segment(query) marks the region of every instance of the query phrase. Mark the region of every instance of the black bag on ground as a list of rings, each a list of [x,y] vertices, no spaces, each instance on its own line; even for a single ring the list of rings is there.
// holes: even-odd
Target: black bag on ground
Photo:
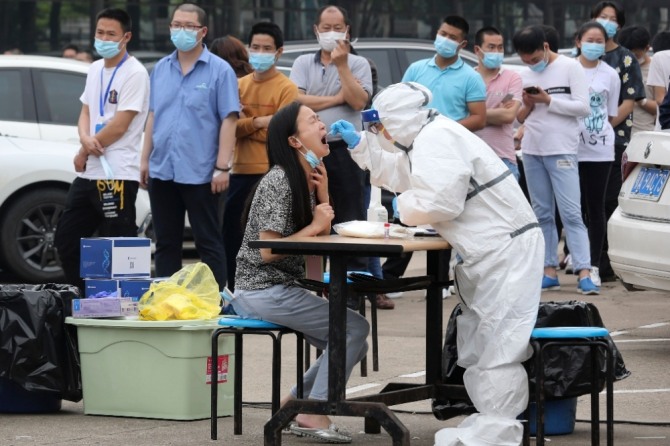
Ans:
[[[11,284],[13,285],[0,285],[0,377],[10,380],[28,391],[52,393],[63,399],[76,402],[82,398],[80,365],[75,327],[65,324],[65,317],[71,314],[71,299],[80,297],[78,289],[70,285],[51,284],[37,285]]]
[[[591,372],[588,347],[556,347],[545,351],[545,397],[550,400],[574,397],[590,393]],[[578,301],[548,302],[540,304],[535,327],[585,326],[605,327],[596,307],[592,304]],[[456,319],[462,312],[459,303],[451,313],[447,327],[443,352],[442,364],[443,382],[447,384],[463,384],[464,369],[457,365],[458,355],[456,344],[457,334]],[[433,400],[432,406],[435,417],[442,420],[457,416],[477,412],[470,401],[448,400]],[[626,368],[622,357],[615,345],[616,364],[615,371],[615,380],[622,380],[631,374]],[[530,361],[526,364],[529,377],[529,384],[532,394],[535,384],[534,362]],[[600,389],[604,388],[605,378],[605,354],[602,350],[599,359],[601,372]]]

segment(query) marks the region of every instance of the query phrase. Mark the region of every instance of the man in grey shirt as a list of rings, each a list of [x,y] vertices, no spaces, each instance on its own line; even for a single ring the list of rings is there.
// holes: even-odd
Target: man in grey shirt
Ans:
[[[317,53],[303,55],[297,58],[292,67],[290,78],[298,87],[299,91],[298,101],[317,112],[321,120],[329,128],[332,123],[339,119],[344,119],[356,124],[358,131],[361,124],[359,112],[364,109],[372,93],[371,69],[367,60],[350,52],[349,35],[349,21],[346,10],[337,6],[324,6],[318,11],[314,31],[321,48]],[[368,203],[364,202],[365,174],[353,161],[348,152],[346,143],[339,137],[327,136],[331,154],[323,160],[328,173],[329,189],[335,213],[334,223],[356,220],[366,220],[365,211]],[[349,270],[367,271],[367,260],[363,258],[354,258],[348,266]]]

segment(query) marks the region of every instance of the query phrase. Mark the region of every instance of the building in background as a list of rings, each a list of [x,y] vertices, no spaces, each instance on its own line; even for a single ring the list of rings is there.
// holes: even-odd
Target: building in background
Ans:
[[[561,34],[561,47],[572,47],[572,36],[581,23],[590,17],[590,9],[597,0],[548,0],[526,1],[502,0],[456,0],[447,2],[439,0],[334,0],[330,2],[313,0],[196,0],[210,15],[208,38],[232,34],[245,40],[252,24],[262,20],[270,20],[282,26],[287,40],[313,39],[312,26],[317,8],[325,4],[336,4],[344,7],[349,11],[352,22],[352,37],[403,37],[432,39],[444,16],[452,13],[467,17],[472,29],[478,29],[485,25],[494,25],[503,31],[506,42],[511,42],[511,37],[517,29],[530,24],[546,24],[554,26]],[[17,47],[25,53],[57,54],[66,43],[74,43],[84,48],[91,48],[95,15],[104,7],[120,7],[126,9],[133,18],[133,37],[130,50],[169,52],[173,50],[169,37],[168,25],[171,11],[181,1],[169,0],[71,0],[65,1],[43,0],[0,0],[0,52]],[[658,31],[670,29],[669,17],[670,5],[667,0],[619,0],[626,12],[627,24],[644,25],[653,35]]]

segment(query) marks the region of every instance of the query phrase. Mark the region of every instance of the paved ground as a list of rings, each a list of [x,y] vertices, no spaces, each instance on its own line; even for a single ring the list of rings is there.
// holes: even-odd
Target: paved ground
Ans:
[[[630,293],[618,284],[605,284],[601,296],[583,297],[575,292],[576,282],[574,277],[560,273],[563,290],[544,293],[543,301],[583,300],[595,303],[609,329],[616,333],[615,340],[632,376],[615,384],[615,444],[625,446],[647,446],[670,445],[670,294],[646,291]],[[232,433],[232,417],[219,418],[219,441],[210,441],[209,420],[178,421],[84,415],[84,404],[65,402],[59,413],[39,415],[0,414],[0,445],[188,445],[193,444],[262,445],[263,425],[270,415],[268,408],[244,407],[244,435],[235,437]],[[380,312],[380,372],[370,372],[367,378],[360,377],[359,369],[355,370],[348,384],[349,395],[361,395],[379,391],[385,383],[393,381],[422,382],[425,309],[422,292],[412,292],[396,300],[396,310]],[[249,337],[245,342],[245,400],[259,401],[268,400],[270,381],[269,339]],[[456,425],[462,418],[440,421],[431,416],[429,400],[394,407],[400,419],[410,430],[412,445],[434,445],[434,433],[441,428]],[[577,446],[590,444],[589,424],[581,421],[589,418],[589,397],[579,397],[575,432],[570,435],[551,437],[551,445]],[[364,435],[361,419],[339,418],[335,421],[353,434],[355,445],[391,445],[388,434]],[[288,337],[284,343],[283,386],[286,390],[293,383],[295,358],[294,343]],[[306,440],[285,433],[282,444],[290,446],[313,444]],[[414,255],[409,274],[421,274],[421,266],[425,264],[423,255]],[[457,300],[451,297],[444,302],[444,323]],[[169,386],[180,386],[184,383],[174,382]],[[605,413],[601,397],[601,414]]]

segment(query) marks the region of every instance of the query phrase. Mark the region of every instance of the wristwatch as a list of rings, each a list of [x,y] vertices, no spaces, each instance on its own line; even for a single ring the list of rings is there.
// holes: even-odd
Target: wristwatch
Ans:
[[[232,170],[232,163],[230,163],[224,168],[220,168],[222,167],[215,166],[215,171],[226,172],[228,172]]]

